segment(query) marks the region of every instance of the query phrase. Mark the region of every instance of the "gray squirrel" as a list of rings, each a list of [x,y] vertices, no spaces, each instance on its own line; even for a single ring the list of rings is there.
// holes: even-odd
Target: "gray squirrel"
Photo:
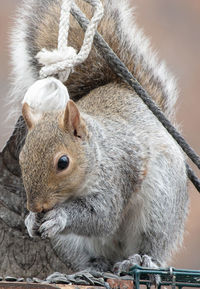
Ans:
[[[27,207],[30,212],[25,221],[29,235],[33,237],[39,233],[42,238],[49,238],[56,251],[66,264],[71,264],[73,270],[92,269],[103,271],[112,270],[118,273],[129,270],[135,264],[151,268],[166,266],[173,252],[181,245],[188,208],[187,177],[185,163],[185,156],[177,144],[133,90],[113,73],[94,46],[88,59],[77,67],[66,82],[71,98],[68,102],[64,111],[45,112],[35,118],[28,103],[23,104],[22,113],[28,128],[26,140],[19,157],[23,181],[27,196]],[[159,63],[158,59],[151,50],[149,43],[135,23],[131,8],[127,0],[104,0],[105,14],[99,26],[98,30],[111,47],[147,91],[169,119],[174,123],[174,106],[177,96],[176,83],[163,63]],[[60,0],[25,0],[19,10],[16,25],[12,38],[13,77],[14,81],[11,98],[18,113],[23,97],[27,90],[39,77],[40,65],[35,57],[42,48],[54,49],[57,45],[60,5]],[[79,50],[83,39],[83,33],[75,19],[71,18],[69,37],[69,44]],[[91,7],[83,1],[77,1],[78,5],[87,16],[91,17]]]

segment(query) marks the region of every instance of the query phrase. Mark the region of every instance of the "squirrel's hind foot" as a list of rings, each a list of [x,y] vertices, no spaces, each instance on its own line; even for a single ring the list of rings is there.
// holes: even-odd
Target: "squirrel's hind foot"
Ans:
[[[123,272],[127,272],[131,269],[130,268],[136,265],[141,266],[142,262],[142,258],[139,254],[135,254],[131,256],[127,259],[120,262],[115,263],[114,267],[113,268],[113,272],[119,275]]]
[[[146,268],[151,269],[157,269],[159,268],[158,264],[154,261],[153,260],[151,256],[145,255],[134,254],[127,259],[121,262],[117,262],[114,266],[113,268],[113,272],[118,275],[119,275],[123,272],[129,272],[131,268],[132,267],[136,265]],[[159,275],[150,275],[150,281],[156,284],[159,284],[161,280]]]

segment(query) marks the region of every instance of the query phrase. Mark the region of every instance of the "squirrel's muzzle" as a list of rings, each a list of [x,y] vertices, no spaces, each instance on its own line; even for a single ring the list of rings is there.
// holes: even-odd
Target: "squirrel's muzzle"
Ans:
[[[51,210],[53,207],[53,205],[48,202],[28,202],[27,200],[27,209],[32,212],[37,213],[45,212]]]

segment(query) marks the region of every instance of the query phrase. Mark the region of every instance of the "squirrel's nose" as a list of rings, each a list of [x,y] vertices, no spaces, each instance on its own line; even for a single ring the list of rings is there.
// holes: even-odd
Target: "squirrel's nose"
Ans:
[[[27,203],[27,209],[32,212],[36,213],[40,213],[43,212],[43,206],[40,204],[31,204]]]
[[[48,203],[35,203],[29,204],[27,201],[27,209],[32,212],[36,213],[40,213],[48,211],[52,209],[52,205],[51,205]]]

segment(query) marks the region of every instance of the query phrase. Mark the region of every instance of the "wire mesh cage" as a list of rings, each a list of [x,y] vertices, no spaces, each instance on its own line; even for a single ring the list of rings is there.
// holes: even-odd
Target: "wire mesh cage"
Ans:
[[[135,289],[142,288],[153,288],[155,284],[155,279],[160,279],[159,284],[158,282],[157,287],[158,289],[171,288],[173,289],[178,288],[178,289],[185,288],[200,288],[200,271],[198,270],[174,269],[176,268],[171,267],[167,269],[149,269],[143,268],[139,266],[135,266],[130,269],[129,275],[133,276],[134,278]],[[155,277],[157,276],[158,278]]]

